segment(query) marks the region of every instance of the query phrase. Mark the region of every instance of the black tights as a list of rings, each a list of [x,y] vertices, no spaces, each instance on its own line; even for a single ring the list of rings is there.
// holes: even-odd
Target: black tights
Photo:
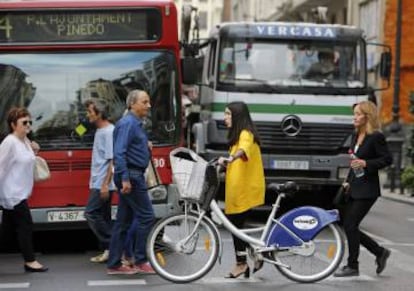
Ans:
[[[369,251],[376,256],[381,255],[384,249],[383,247],[379,246],[379,244],[366,234],[359,230],[359,226],[361,222],[366,215],[377,199],[367,199],[355,200],[351,198],[347,203],[345,210],[343,225],[347,237],[348,243],[349,252],[348,261],[348,266],[354,269],[358,269],[358,261],[360,245],[361,243]]]
[[[234,235],[232,235],[233,239],[234,246],[236,258],[236,262],[239,263],[246,263],[247,260],[246,251],[248,244]],[[236,227],[242,229],[244,226],[246,220],[250,211],[249,210],[244,212],[235,214],[228,214],[227,217]]]

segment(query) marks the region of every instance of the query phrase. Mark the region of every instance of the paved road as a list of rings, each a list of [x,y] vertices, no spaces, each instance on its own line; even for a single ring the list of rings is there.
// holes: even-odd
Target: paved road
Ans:
[[[50,272],[43,274],[27,274],[23,272],[22,261],[19,254],[6,254],[0,255],[0,290],[37,290],[41,291],[68,290],[134,290],[138,289],[153,290],[175,290],[179,291],[192,290],[229,290],[246,291],[254,288],[260,290],[287,290],[291,291],[302,290],[343,290],[348,287],[357,290],[377,290],[381,291],[396,290],[413,290],[412,284],[414,273],[414,234],[412,230],[414,226],[414,206],[410,204],[397,202],[383,198],[381,198],[367,218],[362,227],[373,235],[383,244],[393,250],[387,268],[382,276],[376,276],[375,271],[374,258],[365,250],[361,248],[361,275],[357,278],[330,278],[315,284],[298,284],[290,281],[281,276],[272,266],[267,265],[260,272],[249,279],[223,279],[224,274],[230,270],[233,260],[231,239],[228,233],[223,231],[224,243],[224,255],[221,262],[205,278],[192,284],[180,285],[172,284],[155,275],[111,276],[106,275],[104,265],[90,263],[88,258],[96,253],[92,251],[71,253],[57,253],[39,254],[39,259],[50,267]],[[79,240],[84,238],[79,236]]]

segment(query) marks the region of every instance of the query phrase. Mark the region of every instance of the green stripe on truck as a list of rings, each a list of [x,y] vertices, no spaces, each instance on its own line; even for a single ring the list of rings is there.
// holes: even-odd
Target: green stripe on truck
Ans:
[[[348,116],[353,114],[351,106],[340,106],[318,105],[301,105],[279,104],[248,104],[249,109],[251,113],[265,113],[272,114],[270,113],[289,114],[305,114],[338,115],[344,115]],[[213,103],[212,112],[224,112],[226,103]]]

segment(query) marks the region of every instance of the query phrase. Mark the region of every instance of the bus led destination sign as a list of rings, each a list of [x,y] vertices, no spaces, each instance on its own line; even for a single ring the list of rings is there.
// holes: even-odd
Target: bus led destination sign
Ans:
[[[0,45],[16,43],[55,43],[78,42],[105,42],[128,41],[152,41],[156,40],[160,37],[161,23],[161,15],[154,9],[142,9],[138,10],[131,10],[97,11],[93,10],[81,11],[46,11],[18,12],[12,11],[4,12],[0,12]]]

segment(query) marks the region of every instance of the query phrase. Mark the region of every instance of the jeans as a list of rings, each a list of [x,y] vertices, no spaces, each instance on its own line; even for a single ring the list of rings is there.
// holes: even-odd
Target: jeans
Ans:
[[[137,229],[139,221],[138,218],[134,217],[132,223],[129,228],[127,232],[124,249],[124,253],[125,257],[129,258],[133,258],[134,256],[135,245],[137,238]]]
[[[90,189],[89,199],[85,211],[85,217],[87,221],[89,226],[96,236],[99,242],[100,248],[101,250],[105,250],[109,249],[109,245],[110,241],[112,228],[111,213],[111,204],[112,196],[114,191],[110,191],[109,197],[107,200],[103,200],[100,196],[100,189]]]
[[[136,219],[137,223],[135,235],[134,254],[135,264],[139,264],[147,261],[146,254],[146,243],[147,237],[154,223],[154,213],[151,201],[149,197],[143,172],[141,171],[130,170],[129,177],[130,175],[131,192],[126,194],[121,194],[122,184],[120,175],[115,175],[114,180],[119,190],[119,199],[117,215],[113,228],[109,251],[108,268],[115,268],[121,266],[121,260],[125,247],[127,233],[134,219]]]

